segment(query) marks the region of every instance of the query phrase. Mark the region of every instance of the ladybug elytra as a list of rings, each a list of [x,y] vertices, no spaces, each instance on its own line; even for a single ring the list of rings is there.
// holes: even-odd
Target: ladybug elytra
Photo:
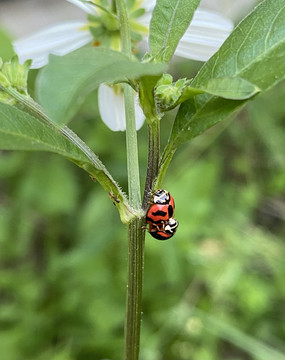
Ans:
[[[174,202],[174,200],[170,193],[165,190],[159,189],[160,190],[156,190],[153,196],[152,202],[147,213],[147,222],[150,221],[156,223],[162,221],[166,221],[173,216],[175,207]]]

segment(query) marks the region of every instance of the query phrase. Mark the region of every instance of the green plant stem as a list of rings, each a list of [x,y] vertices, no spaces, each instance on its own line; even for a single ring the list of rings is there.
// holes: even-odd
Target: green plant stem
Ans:
[[[116,0],[116,6],[118,13],[119,20],[120,26],[120,31],[122,46],[122,53],[131,58],[132,54],[132,49],[131,38],[130,27],[129,23],[128,14],[125,1],[123,0]]]
[[[145,212],[148,207],[149,201],[154,184],[158,174],[159,161],[160,151],[160,129],[159,127],[160,123],[158,118],[155,118],[154,120],[148,123],[148,137],[149,139],[148,158],[147,176],[146,179],[145,188],[143,202],[143,208]]]
[[[168,168],[171,161],[176,151],[176,148],[171,146],[167,146],[164,152],[160,162],[159,165],[158,176],[156,179],[155,183],[155,187],[160,188],[162,183]]]
[[[128,270],[126,304],[125,336],[124,357],[125,360],[139,360],[140,336],[142,305],[143,263],[144,265],[144,232],[143,227],[145,220],[142,212],[142,216],[138,216],[129,222],[128,227]],[[135,118],[134,97],[133,89],[129,85],[124,84],[125,107],[126,119],[126,134],[127,160],[129,195],[130,203],[136,210],[141,209],[140,187],[138,155],[137,138]],[[122,45],[122,52],[130,58],[132,54],[130,30],[126,5],[124,0],[116,0],[116,5],[119,19]]]
[[[139,360],[140,340],[140,335],[142,311],[142,292],[143,278],[144,256],[144,247],[145,231],[142,229],[145,222],[144,217],[136,218],[128,224],[128,238],[129,242],[128,255],[128,277],[126,309],[125,330],[125,337],[124,360]]]
[[[139,172],[138,153],[137,138],[135,117],[134,96],[133,90],[128,84],[123,84],[125,103],[126,125],[126,135],[127,157],[128,181],[130,202],[134,208],[138,209],[141,207],[140,190],[140,181]],[[128,15],[125,2],[124,0],[116,0],[116,4],[119,18],[122,47],[122,53],[131,58],[132,54],[132,50],[130,30]]]
[[[123,84],[125,99],[126,126],[126,138],[127,158],[128,180],[129,199],[131,204],[135,209],[139,210],[141,207],[140,182],[139,170],[138,155],[137,136],[136,129],[135,116],[134,97],[133,90],[128,84]]]

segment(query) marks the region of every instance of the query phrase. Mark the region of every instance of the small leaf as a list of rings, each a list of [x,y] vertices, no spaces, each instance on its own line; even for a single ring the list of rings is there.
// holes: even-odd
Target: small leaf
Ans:
[[[136,61],[132,61],[121,53],[101,48],[82,48],[66,56],[62,57],[51,56],[49,65],[40,73],[37,84],[38,85],[37,94],[39,101],[51,119],[58,124],[65,124],[73,117],[86,96],[90,92],[98,87],[100,83],[107,82],[111,83],[121,81],[125,81],[138,78],[144,75],[153,75],[160,74],[164,71],[165,66],[160,64],[142,63]]]
[[[200,89],[207,93],[227,99],[239,100],[248,99],[259,92],[261,91],[257,86],[246,80],[241,78],[236,77],[223,77],[221,78],[214,78],[209,80],[204,86],[200,86],[198,90]]]
[[[201,94],[205,93],[205,91],[201,89],[195,88],[191,86],[187,86],[183,91],[182,95],[181,96],[175,105],[176,106],[184,102],[189,99],[191,99],[196,96]]]
[[[216,95],[221,96],[223,91],[219,88],[223,81],[218,78],[235,78],[233,84],[234,90],[247,88],[250,98],[258,88],[264,91],[271,88],[285,77],[285,65],[284,61],[285,53],[285,5],[283,0],[265,0],[257,7],[242,21],[225,42],[217,53],[203,66],[191,85],[193,88],[210,90]],[[245,104],[247,97],[239,97],[245,100],[232,100],[230,95],[225,99],[207,94],[202,94],[183,103],[180,107],[174,125],[168,149],[174,149],[180,144],[199,135],[218,122],[224,119],[234,111]],[[251,95],[250,87],[256,87]],[[213,87],[220,82],[218,90]]]
[[[176,106],[184,102],[189,99],[201,94],[206,93],[217,96],[227,99],[240,100],[247,99],[260,92],[260,89],[255,85],[244,79],[240,78],[222,77],[224,78],[219,78],[211,79],[204,85],[197,88],[191,87],[193,86],[188,86],[184,89],[183,93],[175,105]]]
[[[150,25],[150,31],[149,42],[152,56],[158,60],[164,62],[168,62],[173,54],[181,38],[190,24],[195,11],[201,0],[157,0],[153,13]]]

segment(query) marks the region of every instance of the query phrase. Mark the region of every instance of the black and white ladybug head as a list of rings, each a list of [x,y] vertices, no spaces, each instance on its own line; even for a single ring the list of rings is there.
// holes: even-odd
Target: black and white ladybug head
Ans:
[[[165,204],[169,204],[170,200],[170,193],[167,191],[163,189],[159,189],[155,191],[153,197],[153,202],[156,204],[160,204],[164,205]]]
[[[177,220],[173,218],[170,218],[167,223],[166,223],[164,227],[164,231],[168,234],[174,235],[177,229],[179,224]]]

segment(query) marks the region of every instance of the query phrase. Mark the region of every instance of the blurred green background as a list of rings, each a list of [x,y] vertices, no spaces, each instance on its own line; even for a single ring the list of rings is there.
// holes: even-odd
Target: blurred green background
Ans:
[[[170,241],[160,242],[146,235],[141,360],[285,360],[285,241],[285,127],[284,110],[285,84],[283,83],[271,91],[257,98],[233,118],[215,127],[182,148],[176,155],[167,175],[164,186],[174,196],[176,203],[176,218],[181,222],[177,234]],[[127,244],[125,227],[120,223],[117,211],[99,185],[93,182],[84,172],[68,161],[53,154],[0,151],[0,350],[2,360],[117,360],[122,358],[125,299]],[[124,133],[112,133],[99,118],[95,94],[91,94],[70,126],[91,146],[126,191],[126,158]],[[188,62],[176,62],[170,71],[177,76],[192,76],[201,64]],[[138,134],[142,181],[146,168],[147,134],[145,126]],[[0,56],[7,60],[13,54],[7,34],[0,30]],[[162,141],[164,145],[171,127],[171,113],[163,122]],[[33,70],[30,81],[31,92],[36,74]]]

